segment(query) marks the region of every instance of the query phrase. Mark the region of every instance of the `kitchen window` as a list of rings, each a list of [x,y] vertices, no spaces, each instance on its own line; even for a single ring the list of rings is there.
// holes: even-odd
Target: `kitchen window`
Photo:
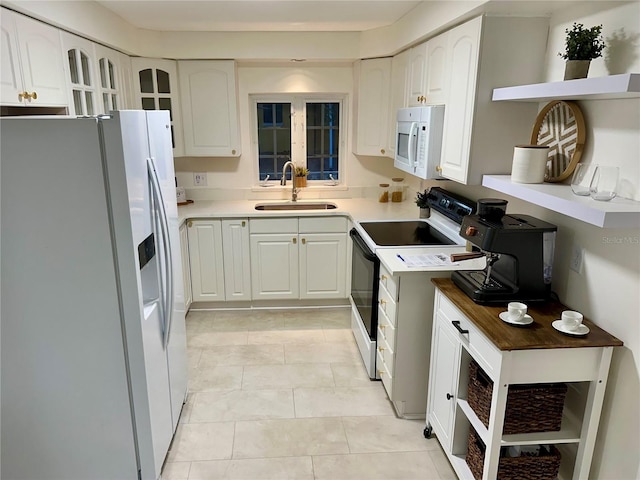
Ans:
[[[293,96],[277,95],[273,96],[256,96],[252,97],[256,119],[256,127],[255,140],[259,181],[280,181],[284,164],[290,160],[297,166],[305,166],[309,171],[307,179],[312,183],[316,181],[338,181],[340,177],[340,161],[344,136],[341,130],[344,98],[339,96]]]

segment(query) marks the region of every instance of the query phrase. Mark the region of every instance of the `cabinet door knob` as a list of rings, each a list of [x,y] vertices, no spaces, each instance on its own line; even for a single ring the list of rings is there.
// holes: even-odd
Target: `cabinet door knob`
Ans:
[[[380,277],[380,281],[384,281],[383,282],[387,280],[387,276],[383,274]]]
[[[241,224],[242,227],[245,227],[246,225],[246,221],[242,221]]]
[[[34,100],[36,100],[38,97],[37,92],[33,91],[35,92],[31,93],[30,98]]]
[[[302,237],[301,242],[303,245],[306,244],[306,240],[307,239],[303,238]]]
[[[379,328],[383,331],[385,330],[386,326],[387,325],[379,325]]]
[[[446,394],[447,400],[451,400],[453,397],[454,396],[449,393]]]
[[[236,154],[236,150],[234,148],[232,151],[232,155],[235,155]]]
[[[380,370],[378,370],[378,373],[381,377],[384,373],[384,372]]]
[[[295,237],[292,238],[292,243],[295,244],[297,244],[297,238]]]
[[[380,150],[381,154],[385,154],[385,149],[382,149]]]
[[[383,299],[380,299],[379,301],[380,305],[384,306],[386,303],[387,302]]]
[[[439,165],[438,164],[435,168],[436,171],[440,173],[442,172],[442,167]]]
[[[378,347],[378,349],[381,353],[382,352],[385,350],[384,347]]]
[[[191,228],[193,224],[192,221],[189,221],[188,223],[188,227]]]
[[[24,99],[28,99],[29,95],[28,92],[20,92],[18,95],[19,102],[20,101],[22,101]]]

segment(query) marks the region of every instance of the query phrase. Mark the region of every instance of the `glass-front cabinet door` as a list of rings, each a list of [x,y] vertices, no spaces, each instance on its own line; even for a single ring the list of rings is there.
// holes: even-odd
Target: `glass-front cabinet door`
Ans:
[[[123,73],[121,69],[120,56],[120,52],[95,44],[95,52],[97,61],[98,73],[99,99],[100,109],[103,113],[107,113],[113,110],[121,110],[126,108],[123,87]]]
[[[95,59],[94,44],[88,40],[63,32],[62,37],[63,47],[66,53],[67,61],[66,69],[68,74],[70,90],[70,106],[69,110],[71,115],[95,115],[103,111],[96,105],[96,96],[97,76],[95,66]]]
[[[134,88],[136,100],[136,107],[145,110],[166,110],[170,111],[174,156],[180,156],[184,154],[181,119],[178,101],[179,92],[177,86],[177,65],[175,61],[143,58],[131,58],[134,81]]]

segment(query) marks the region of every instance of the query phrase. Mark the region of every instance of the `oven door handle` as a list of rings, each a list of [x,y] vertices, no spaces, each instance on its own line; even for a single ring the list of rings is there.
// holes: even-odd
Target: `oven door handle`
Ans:
[[[377,260],[376,255],[371,251],[362,238],[355,228],[350,230],[350,235],[353,241],[356,245],[362,252],[364,257],[368,260],[373,262]]]

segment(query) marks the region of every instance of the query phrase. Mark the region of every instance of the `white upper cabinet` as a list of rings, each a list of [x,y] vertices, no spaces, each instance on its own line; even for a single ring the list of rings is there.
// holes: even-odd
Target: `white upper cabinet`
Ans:
[[[241,155],[236,88],[236,66],[233,60],[227,61],[178,61],[180,92],[184,132],[184,146],[185,156],[237,157]]]
[[[388,151],[388,156],[394,159],[396,148],[396,119],[398,110],[407,106],[407,96],[408,60],[410,52],[407,50],[393,57],[391,65],[391,85],[389,109]]]
[[[63,47],[67,61],[65,66],[71,99],[70,110],[71,115],[94,115],[105,112],[98,102],[98,81],[99,76],[96,63],[94,44],[88,40],[65,32],[61,32]]]
[[[548,20],[544,18],[490,17],[478,17],[447,32],[445,64],[441,69],[442,75],[433,74],[431,85],[436,99],[441,92],[437,85],[444,85],[446,92],[445,120],[440,168],[443,177],[465,184],[479,185],[483,174],[510,174],[514,145],[528,142],[537,114],[537,105],[512,102],[492,102],[491,95],[496,86],[538,82],[542,75],[548,27]],[[432,60],[440,58],[434,43]]]
[[[122,55],[121,53],[98,44],[94,44],[96,62],[98,71],[98,102],[100,106],[100,112],[107,113],[113,110],[119,110],[126,109],[128,104],[125,94],[125,82],[124,73],[122,67]],[[130,66],[126,74],[131,75]]]
[[[68,99],[63,64],[63,56],[59,30],[8,10],[2,8],[0,18],[0,47],[1,53],[0,76],[0,104],[16,106],[68,106]]]
[[[389,107],[391,69],[392,58],[380,58],[379,59],[361,60],[354,63],[355,106],[354,104],[356,123],[354,145],[354,153],[362,155],[379,156],[389,156],[388,147],[388,131],[391,125]]]
[[[135,57],[130,59],[133,76],[134,98],[134,105],[135,109],[152,110],[168,110],[170,114],[173,150],[174,156],[183,156],[184,152],[178,84],[177,65],[175,61],[170,60]]]
[[[409,51],[407,73],[407,97],[406,102],[408,107],[420,106],[424,104],[426,96],[425,87],[427,75],[427,45],[426,42],[413,47]]]
[[[427,69],[425,79],[425,104],[430,105],[437,105],[445,104],[447,100],[448,88],[448,84],[450,76],[449,70],[451,67],[449,58],[447,54],[449,36],[448,31],[432,39],[426,43]]]

